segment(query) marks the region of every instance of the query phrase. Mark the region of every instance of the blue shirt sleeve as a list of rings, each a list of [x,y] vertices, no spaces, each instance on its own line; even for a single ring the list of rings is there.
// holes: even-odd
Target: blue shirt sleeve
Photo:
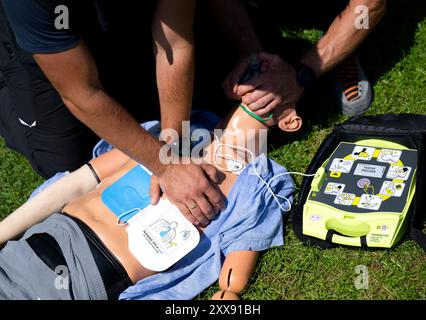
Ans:
[[[55,27],[55,21],[59,15],[55,13],[56,6],[52,4],[48,6],[42,5],[36,0],[2,0],[5,11],[19,46],[26,51],[32,53],[53,53],[66,51],[77,46],[79,40],[79,36],[75,34],[69,29],[62,29],[60,30]]]

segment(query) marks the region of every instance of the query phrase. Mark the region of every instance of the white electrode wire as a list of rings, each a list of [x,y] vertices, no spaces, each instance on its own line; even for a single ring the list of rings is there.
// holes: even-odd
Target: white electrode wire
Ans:
[[[220,143],[220,141],[218,137],[213,133],[217,141],[217,144],[213,154],[213,159],[214,165],[224,171],[231,172],[233,172],[233,170],[222,168],[224,167],[219,166],[219,165],[216,160],[216,157],[220,157],[227,160],[235,160],[235,157],[231,155],[222,153],[218,154],[218,149],[222,146],[228,147],[246,152],[248,152],[251,154],[252,158],[254,157],[253,153],[249,150],[245,148],[237,146],[226,144]]]
[[[253,165],[252,167],[257,177],[264,183],[268,190],[271,194],[276,202],[279,206],[284,212],[289,212],[293,206],[287,197],[276,194],[274,192],[270,186],[270,183],[275,179],[282,176],[287,175],[299,175],[307,177],[312,177],[317,175],[315,174],[307,174],[296,172],[287,172],[279,174],[273,177],[267,182],[263,179],[257,171],[256,167]],[[221,146],[239,150],[242,150],[246,152],[250,155],[252,159],[251,163],[253,163],[255,159],[253,152],[247,148],[221,143],[219,137],[213,132],[212,132],[217,142],[217,144],[213,154],[213,162],[215,166],[225,171],[232,172],[232,170],[228,170],[223,168],[217,164],[216,160],[216,156],[221,157],[226,159],[225,156],[230,157],[229,161],[230,160],[234,160],[234,158],[228,154],[218,154],[217,151]],[[284,208],[278,199],[279,198],[283,199],[288,203],[288,208]]]
[[[287,175],[291,174],[289,175],[298,175],[306,177],[314,177],[317,175],[315,174],[307,174],[296,172],[284,172],[286,173],[282,173],[275,176],[270,179],[268,183],[269,184],[275,179],[281,176]]]

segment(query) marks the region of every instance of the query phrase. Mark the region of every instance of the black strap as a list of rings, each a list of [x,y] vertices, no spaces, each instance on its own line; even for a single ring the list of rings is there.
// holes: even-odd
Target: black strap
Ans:
[[[365,247],[364,248],[368,246],[367,244],[367,240],[366,236],[361,236],[360,239],[361,247]]]
[[[55,238],[50,235],[46,233],[37,233],[39,234],[34,234],[27,239],[26,240],[28,244],[34,252],[51,270],[59,275],[58,271],[58,267],[62,266],[68,268],[67,262],[59,245]],[[71,278],[72,277],[68,276],[69,286],[68,285],[70,295],[73,300],[74,298],[73,291],[71,283]]]
[[[333,235],[335,234],[334,230],[329,230],[327,233],[325,241],[332,242]]]
[[[424,251],[426,254],[426,234],[424,234],[422,230],[415,228],[411,228],[411,229],[409,232],[409,238],[415,241]]]
[[[94,169],[91,163],[90,162],[86,164],[88,165],[88,166],[92,172],[98,183],[98,184],[102,182],[101,181],[98,175]]]
[[[67,266],[67,264],[62,251],[59,245],[53,237],[46,233],[39,233],[31,236],[26,240],[29,245],[36,254],[52,271],[56,272],[58,266]]]
[[[333,236],[337,233],[334,230],[328,230],[325,241],[332,242],[332,240]],[[361,247],[368,247],[367,243],[367,239],[366,236],[362,236],[361,238],[360,236],[360,241]]]

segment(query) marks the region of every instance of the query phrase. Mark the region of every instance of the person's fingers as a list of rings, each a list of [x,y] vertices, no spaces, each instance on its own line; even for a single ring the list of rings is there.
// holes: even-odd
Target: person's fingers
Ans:
[[[211,219],[212,220],[215,216],[216,214],[219,210],[214,208],[212,204],[208,201],[204,195],[194,199],[201,210],[203,214],[202,221],[201,219],[200,221],[203,225],[207,225]],[[205,219],[203,219],[204,216]]]
[[[156,176],[152,176],[151,178],[150,187],[150,191],[151,203],[152,205],[156,205],[158,203],[161,196],[161,190],[158,179]]]
[[[216,214],[218,211],[222,211],[226,208],[226,204],[225,201],[226,201],[225,197],[218,187],[216,186],[211,186],[213,187],[207,189],[204,193],[207,198],[212,205],[213,205],[216,210]]]
[[[275,95],[271,93],[263,97],[248,105],[247,105],[252,112],[256,112],[257,111],[262,114],[264,114],[268,112],[263,109],[267,106],[272,102],[274,101],[275,97]]]
[[[248,68],[249,67],[247,59],[245,59],[241,61],[240,62],[236,67],[231,78],[232,83],[235,87],[236,84],[237,86],[240,81],[244,73]]]
[[[196,199],[192,200],[185,204],[188,209],[194,218],[196,218],[201,224],[206,225],[209,223],[208,215],[213,215],[213,211],[211,205],[207,207],[203,201],[201,196]],[[204,214],[202,210],[204,210],[202,208],[207,211],[207,214]],[[199,201],[200,203],[197,202]]]
[[[232,71],[226,78],[222,85],[224,90],[226,94],[229,98],[237,100],[241,98],[242,97],[237,94],[238,86],[239,82],[245,71],[248,67],[248,63],[246,59],[240,61]]]
[[[276,99],[275,99],[272,101],[263,108],[256,111],[254,112],[258,115],[262,117],[263,116],[265,116],[271,113],[272,112],[279,106],[280,100]]]
[[[175,205],[188,221],[189,221],[194,225],[198,226],[200,223],[193,215],[190,210],[189,210],[185,204],[178,202],[173,204],[175,204]]]
[[[262,77],[258,76],[255,77],[246,83],[239,85],[238,84],[237,92],[238,96],[242,97],[249,93],[250,93],[257,89],[262,83]]]
[[[231,75],[229,75],[225,80],[222,85],[224,91],[228,98],[236,100],[240,99],[239,98],[235,93],[235,88],[234,90],[235,85],[232,81],[231,79]]]
[[[270,92],[261,88],[259,88],[254,91],[242,97],[242,103],[248,106],[249,105],[255,102],[269,94]]]
[[[211,185],[206,190],[204,193],[209,201],[210,201],[217,210],[224,210],[226,205],[225,204],[225,197],[221,191],[217,186],[217,184],[221,183],[225,177],[223,173],[215,168],[215,167],[209,164],[202,164],[203,169],[208,176],[216,185]]]

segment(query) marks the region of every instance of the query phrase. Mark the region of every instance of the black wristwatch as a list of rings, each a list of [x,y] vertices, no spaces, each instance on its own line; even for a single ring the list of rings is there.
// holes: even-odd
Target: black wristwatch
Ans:
[[[299,61],[297,61],[294,65],[294,67],[296,71],[296,79],[299,85],[304,88],[308,89],[312,87],[316,79],[316,75],[313,69],[305,65]]]

